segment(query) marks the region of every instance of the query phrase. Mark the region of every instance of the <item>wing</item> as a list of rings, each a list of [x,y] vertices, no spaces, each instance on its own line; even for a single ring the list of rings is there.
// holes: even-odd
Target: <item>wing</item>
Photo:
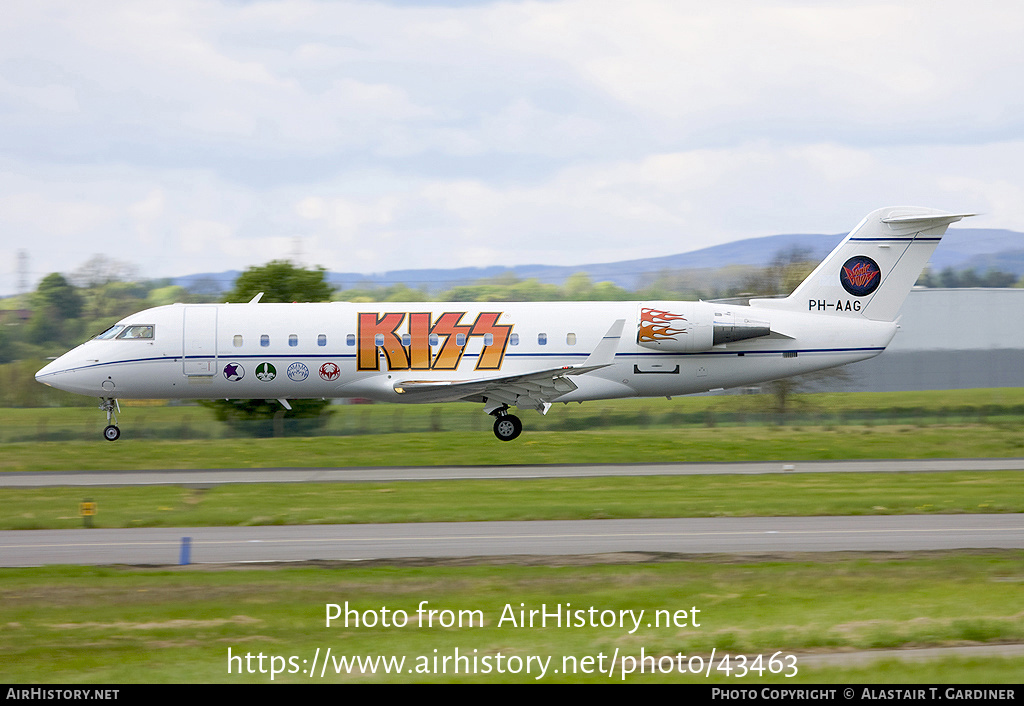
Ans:
[[[485,412],[505,405],[535,409],[545,414],[551,402],[578,388],[570,377],[588,373],[612,364],[626,320],[620,319],[614,322],[608,332],[582,365],[545,369],[505,376],[448,381],[404,380],[395,383],[394,388],[397,393],[409,396],[409,401],[422,402],[471,401],[486,403]]]

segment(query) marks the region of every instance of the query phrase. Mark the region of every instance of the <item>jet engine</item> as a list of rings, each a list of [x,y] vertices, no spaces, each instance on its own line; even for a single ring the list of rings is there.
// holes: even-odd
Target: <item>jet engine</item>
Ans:
[[[710,350],[714,346],[767,336],[771,333],[769,322],[738,315],[727,307],[717,307],[709,303],[669,302],[644,303],[640,305],[637,334],[637,344],[648,349],[670,352],[697,352]]]

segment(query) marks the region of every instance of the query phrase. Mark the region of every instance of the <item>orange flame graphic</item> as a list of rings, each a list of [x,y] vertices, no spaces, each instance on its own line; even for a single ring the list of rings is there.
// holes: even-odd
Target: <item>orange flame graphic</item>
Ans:
[[[684,316],[661,310],[650,308],[642,308],[637,337],[637,342],[651,341],[674,340],[677,333],[687,333],[685,329],[671,328],[671,322],[677,320],[686,321]]]

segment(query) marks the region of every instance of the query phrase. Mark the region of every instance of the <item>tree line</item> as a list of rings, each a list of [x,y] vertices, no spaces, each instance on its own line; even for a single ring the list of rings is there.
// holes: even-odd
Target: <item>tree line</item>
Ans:
[[[24,404],[38,396],[38,386],[25,371],[49,357],[55,356],[96,335],[120,319],[142,309],[178,302],[193,303],[227,301],[244,302],[263,291],[262,302],[320,301],[385,302],[410,301],[596,301],[717,299],[736,297],[787,295],[818,264],[809,251],[796,248],[780,252],[766,267],[735,266],[710,270],[666,270],[639,276],[639,286],[632,291],[608,281],[595,282],[585,273],[572,274],[561,285],[519,278],[510,272],[486,281],[451,286],[437,293],[403,284],[383,286],[367,285],[338,290],[331,286],[324,267],[305,268],[281,259],[248,269],[237,278],[231,291],[222,295],[187,289],[165,280],[141,280],[133,266],[97,255],[71,274],[51,273],[43,277],[32,293],[0,300],[0,365],[26,360],[25,370],[0,370],[0,404]],[[949,267],[938,273],[925,272],[917,284],[926,287],[1024,287],[1024,278],[995,270],[980,274],[972,270],[956,271]],[[49,404],[60,396],[53,390]]]

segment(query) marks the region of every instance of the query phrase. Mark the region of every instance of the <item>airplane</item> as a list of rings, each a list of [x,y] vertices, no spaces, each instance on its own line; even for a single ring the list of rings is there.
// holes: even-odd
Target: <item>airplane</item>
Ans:
[[[260,294],[247,303],[166,305],[135,313],[43,367],[34,377],[42,383],[70,392],[99,397],[108,423],[102,435],[111,442],[120,438],[118,399],[276,399],[287,410],[291,399],[360,398],[399,403],[476,402],[494,419],[493,433],[502,442],[517,439],[524,427],[510,407],[546,413],[552,404],[629,397],[675,396],[750,385],[865,360],[881,353],[897,333],[899,309],[949,225],[973,214],[912,207],[888,207],[868,214],[787,298],[752,298],[747,305],[710,301],[549,302],[545,303],[259,303]]]

